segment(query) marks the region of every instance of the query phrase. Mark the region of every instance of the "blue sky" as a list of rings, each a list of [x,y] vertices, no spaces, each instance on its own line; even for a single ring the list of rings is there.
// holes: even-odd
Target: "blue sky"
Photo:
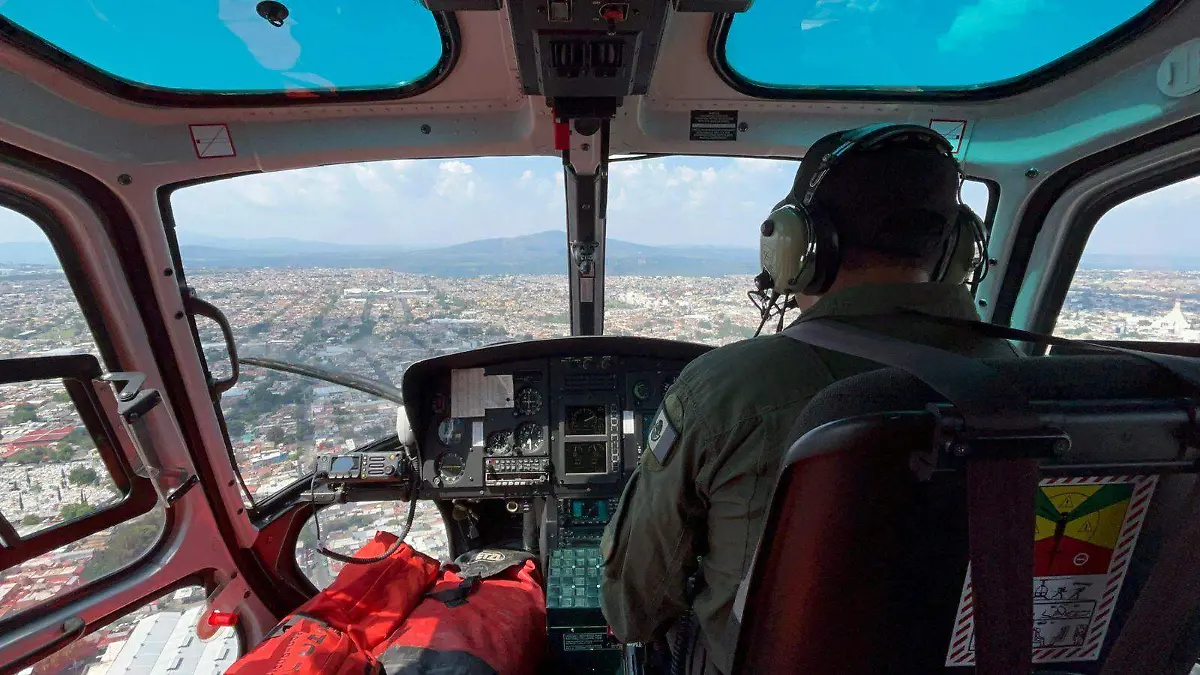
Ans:
[[[163,88],[229,91],[270,91],[391,87],[420,78],[435,67],[442,54],[441,38],[432,15],[415,0],[394,0],[370,3],[333,0],[286,0],[290,15],[284,26],[274,27],[256,13],[256,0],[0,0],[0,14],[79,58],[127,80]]]
[[[1091,0],[1087,3],[1053,0],[756,0],[749,12],[735,18],[725,47],[730,66],[746,77],[766,84],[812,86],[967,86],[985,84],[1016,77],[1047,64],[1083,46],[1132,18],[1147,6],[1150,0]]]
[[[314,241],[367,244],[444,245],[490,237],[515,236],[564,228],[565,208],[560,159],[549,157],[459,159],[455,160],[409,160],[320,167],[238,177],[178,190],[172,200],[181,239],[194,235],[242,238],[286,237]],[[789,189],[796,165],[790,161],[701,157],[671,157],[612,164],[608,229],[611,238],[653,245],[694,244],[739,247],[756,247],[758,224]],[[1200,251],[1200,228],[1192,223],[1200,199],[1200,179],[1194,179],[1142,196],[1110,212],[1095,231],[1088,252],[1146,254]],[[39,241],[42,233],[21,217],[0,209],[0,241]],[[966,200],[982,212],[985,195],[981,189],[965,191]]]

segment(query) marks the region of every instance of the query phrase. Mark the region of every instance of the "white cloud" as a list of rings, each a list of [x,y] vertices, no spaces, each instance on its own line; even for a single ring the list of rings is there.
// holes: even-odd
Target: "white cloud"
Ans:
[[[440,163],[438,167],[440,171],[452,174],[469,174],[474,172],[473,166],[461,160],[453,160]]]
[[[1035,13],[1044,7],[1044,0],[979,0],[976,4],[964,6],[959,11],[945,33],[938,37],[937,46],[939,51],[947,53],[959,53],[965,51],[972,51],[973,47],[991,44],[995,41],[988,39],[993,35],[1010,31],[1020,25],[1030,21],[1025,15]]]

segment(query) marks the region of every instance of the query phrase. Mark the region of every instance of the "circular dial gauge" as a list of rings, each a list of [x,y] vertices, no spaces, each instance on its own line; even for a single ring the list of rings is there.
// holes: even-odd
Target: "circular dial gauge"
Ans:
[[[645,380],[638,380],[633,387],[633,395],[639,402],[647,400],[651,394],[651,389]]]
[[[446,418],[439,424],[438,431],[439,439],[443,445],[450,447],[458,445],[461,442],[464,431],[464,424],[462,420],[458,418]]]
[[[526,456],[542,454],[544,452],[543,447],[544,435],[542,427],[538,422],[525,422],[517,427],[515,435],[516,446],[519,454]]]
[[[507,456],[513,453],[513,431],[509,430],[502,430],[491,433],[486,440],[486,454],[490,456]]]
[[[598,415],[596,411],[590,407],[582,407],[571,413],[568,429],[568,433],[585,435],[590,434],[601,434],[605,432],[605,421],[602,415]]]
[[[461,478],[465,470],[463,459],[457,453],[447,452],[438,457],[436,464],[438,475],[442,480],[444,484],[450,485],[458,482]]]
[[[530,416],[539,412],[542,406],[542,395],[535,387],[526,387],[517,392],[515,399],[515,409],[519,416]]]

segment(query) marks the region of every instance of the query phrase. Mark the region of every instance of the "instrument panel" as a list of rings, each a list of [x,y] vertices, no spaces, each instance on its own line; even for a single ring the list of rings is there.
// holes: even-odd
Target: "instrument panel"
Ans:
[[[616,494],[634,469],[646,444],[647,430],[665,394],[686,364],[709,348],[687,343],[619,337],[594,337],[505,344],[414,363],[406,373],[403,386],[408,414],[416,431],[421,458],[420,493],[421,498],[572,496]]]

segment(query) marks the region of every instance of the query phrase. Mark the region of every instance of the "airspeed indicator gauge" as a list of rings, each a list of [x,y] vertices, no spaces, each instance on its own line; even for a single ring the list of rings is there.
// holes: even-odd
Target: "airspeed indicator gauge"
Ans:
[[[502,430],[491,433],[486,440],[486,454],[490,456],[495,456],[500,457],[512,454],[513,448],[513,432],[510,430]]]

